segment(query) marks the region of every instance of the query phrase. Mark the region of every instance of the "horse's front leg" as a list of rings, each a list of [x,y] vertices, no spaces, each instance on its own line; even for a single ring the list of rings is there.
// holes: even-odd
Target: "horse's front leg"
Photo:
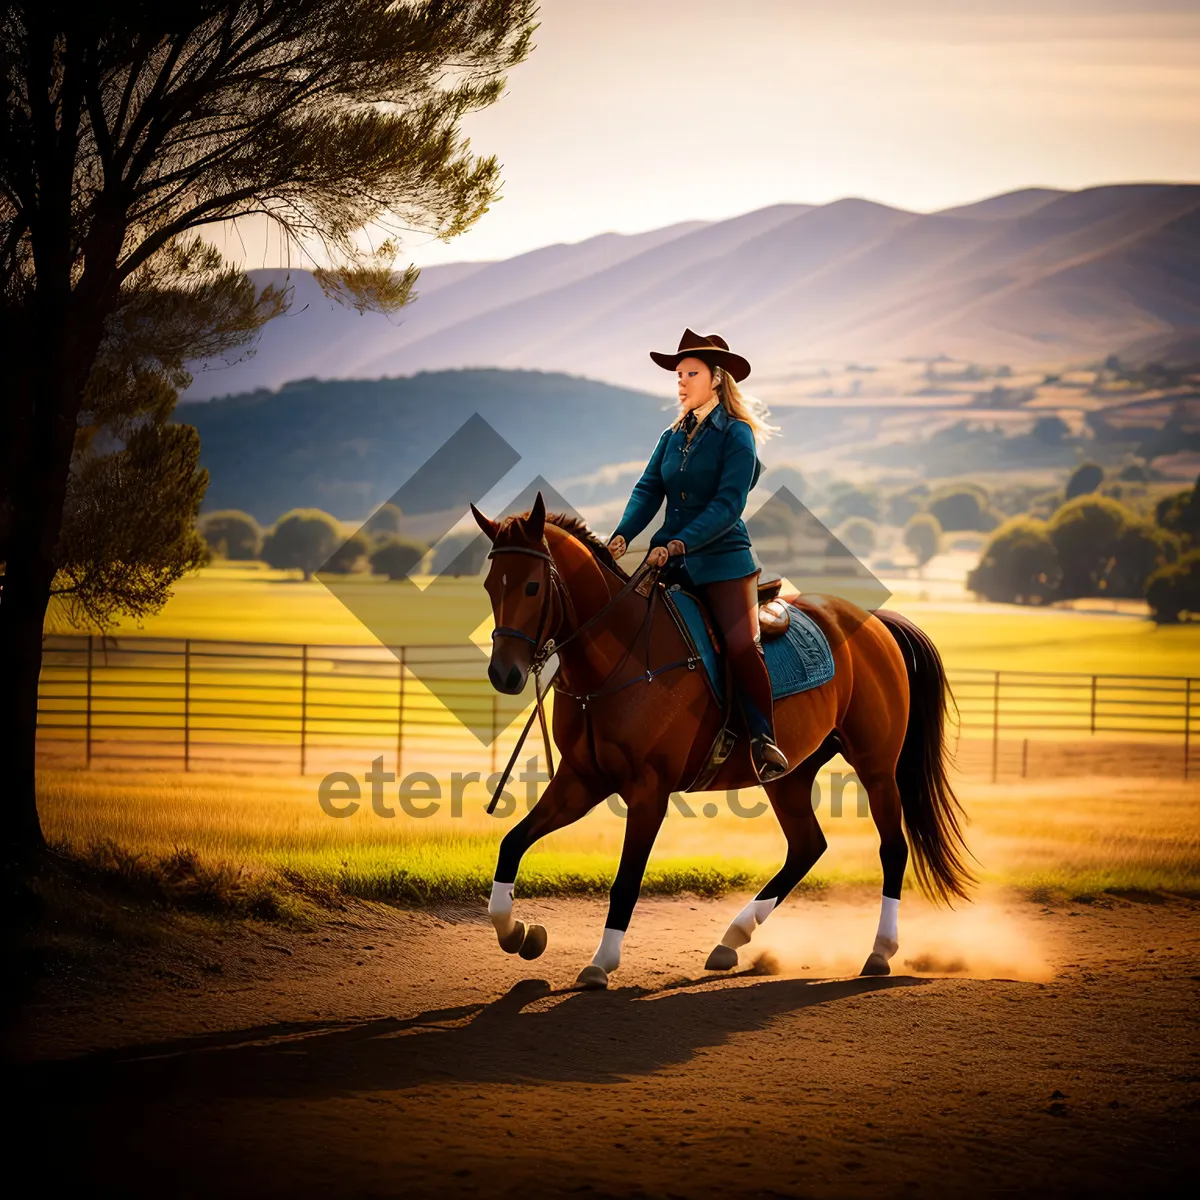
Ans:
[[[522,857],[531,846],[543,837],[580,819],[609,794],[604,786],[579,775],[566,762],[562,762],[543,794],[531,811],[506,834],[501,844],[488,910],[502,949],[508,953],[518,953],[528,961],[539,957],[547,945],[547,933],[542,925],[527,925],[513,917],[513,889]]]
[[[622,942],[638,898],[646,866],[656,837],[666,813],[670,792],[658,784],[652,778],[622,793],[628,807],[627,822],[619,867],[610,891],[610,904],[601,942],[590,964],[582,969],[575,985],[590,988],[607,988],[609,974],[619,966]]]

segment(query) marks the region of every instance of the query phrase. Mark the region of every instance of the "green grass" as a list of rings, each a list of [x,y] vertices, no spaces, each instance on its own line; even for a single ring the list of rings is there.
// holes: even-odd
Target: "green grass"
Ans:
[[[441,814],[425,819],[379,818],[367,807],[348,819],[326,818],[316,802],[315,781],[68,772],[44,774],[38,805],[51,842],[86,864],[136,880],[157,899],[192,907],[223,908],[242,915],[293,915],[306,904],[329,905],[349,897],[413,905],[450,901],[483,903],[489,892],[500,839],[515,818],[488,818],[481,803],[468,802],[460,819]],[[1150,795],[1140,782],[1091,779],[1009,786],[964,781],[961,790],[971,822],[967,834],[981,883],[1040,894],[1086,895],[1112,890],[1200,893],[1200,786],[1160,781]],[[785,856],[786,844],[773,815],[743,819],[719,805],[716,817],[688,819],[672,809],[661,831],[645,878],[644,893],[711,895],[754,889],[773,874]],[[525,857],[518,883],[518,895],[563,896],[606,894],[616,868],[625,823],[602,805],[582,821],[549,837]],[[875,825],[847,804],[840,819],[819,813],[831,846],[806,882],[807,887],[880,886]]]

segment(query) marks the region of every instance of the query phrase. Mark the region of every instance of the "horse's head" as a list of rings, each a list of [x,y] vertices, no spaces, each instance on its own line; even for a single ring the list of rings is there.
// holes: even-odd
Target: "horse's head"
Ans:
[[[551,633],[554,614],[553,561],[545,538],[546,510],[540,489],[529,514],[513,516],[500,523],[489,519],[471,503],[471,510],[480,527],[492,541],[491,564],[484,586],[491,598],[495,628],[488,678],[499,692],[518,695],[524,688],[534,657]]]

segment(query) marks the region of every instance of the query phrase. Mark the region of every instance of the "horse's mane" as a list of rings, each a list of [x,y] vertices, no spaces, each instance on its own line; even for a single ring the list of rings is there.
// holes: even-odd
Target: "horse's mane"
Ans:
[[[604,542],[592,531],[583,519],[572,514],[562,513],[547,513],[545,520],[574,537],[590,550],[595,558],[623,578],[628,578],[627,573],[620,566]]]
[[[545,522],[553,525],[575,538],[588,549],[596,560],[623,579],[631,578],[628,574],[618,563],[605,543],[593,532],[582,518],[568,513],[554,513],[546,512]],[[510,515],[501,522],[501,530],[507,530],[514,522],[527,520],[529,513]]]

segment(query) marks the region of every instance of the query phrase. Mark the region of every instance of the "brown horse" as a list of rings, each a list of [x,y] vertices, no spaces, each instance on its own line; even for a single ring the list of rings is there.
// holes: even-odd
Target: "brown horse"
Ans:
[[[540,491],[530,512],[493,522],[472,505],[472,514],[493,543],[485,586],[491,598],[495,623],[489,677],[499,692],[518,694],[552,638],[559,659],[552,731],[562,761],[536,806],[502,839],[489,908],[502,949],[532,959],[545,950],[546,930],[512,917],[513,886],[523,854],[539,839],[578,820],[615,792],[628,807],[623,847],[600,947],[576,983],[601,988],[617,965],[652,847],[673,792],[684,791],[697,776],[724,718],[709,691],[702,669],[688,669],[688,646],[664,605],[642,596],[602,542],[576,517],[547,513]],[[781,699],[775,704],[776,739],[794,768],[763,786],[789,844],[784,865],[735,919],[705,965],[710,969],[731,969],[754,930],[811,869],[827,845],[812,808],[811,793],[818,770],[841,752],[865,788],[880,838],[883,896],[879,929],[862,974],[885,974],[898,947],[897,910],[911,839],[919,884],[934,899],[964,898],[972,877],[964,864],[958,802],[947,779],[944,738],[948,685],[939,655],[927,636],[904,617],[882,611],[873,615],[838,597],[805,594],[785,597],[819,624],[834,651],[835,676],[825,685]],[[747,740],[742,737],[705,790],[757,786]]]

